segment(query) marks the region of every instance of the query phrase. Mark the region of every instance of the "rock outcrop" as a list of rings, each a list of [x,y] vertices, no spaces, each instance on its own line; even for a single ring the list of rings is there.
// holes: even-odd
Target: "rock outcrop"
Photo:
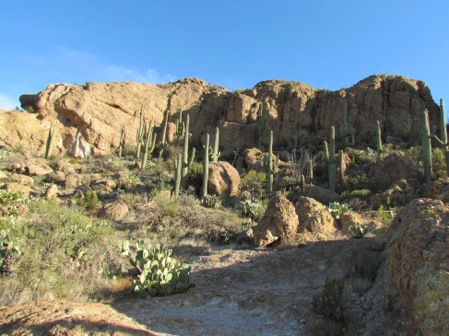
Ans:
[[[258,224],[259,225],[253,227],[254,241],[255,245],[261,247],[267,246],[279,240],[283,243],[287,243],[294,238],[297,230],[298,222],[298,217],[295,212],[295,208],[288,199],[282,196],[276,196],[269,200],[266,212]]]
[[[209,169],[208,190],[209,194],[214,194],[214,195],[230,197],[236,196],[239,190],[241,180],[238,172],[232,165],[227,162],[219,161],[221,162],[214,162],[210,163]]]
[[[262,106],[264,131],[262,145],[268,145],[270,129],[275,132],[275,146],[292,146],[293,125],[299,124],[301,132],[298,145],[309,144],[314,139],[319,146],[333,124],[338,129],[343,122],[344,110],[347,105],[349,127],[356,130],[356,141],[374,144],[377,120],[381,121],[382,133],[385,138],[402,141],[416,141],[419,136],[423,110],[428,109],[432,125],[438,123],[440,110],[433,100],[429,89],[424,82],[400,76],[370,76],[352,87],[333,92],[315,89],[305,83],[274,80],[260,82],[254,88],[238,93],[229,92],[225,88],[209,84],[199,79],[186,78],[173,83],[161,85],[130,83],[88,83],[84,85],[52,84],[45,90],[33,95],[24,95],[20,97],[22,107],[36,113],[29,116],[33,126],[39,120],[43,129],[47,129],[52,122],[56,130],[54,143],[57,149],[81,156],[89,154],[105,154],[117,148],[121,128],[125,127],[127,144],[134,145],[141,107],[146,121],[152,120],[158,128],[162,123],[165,111],[169,111],[169,122],[175,122],[181,112],[190,115],[190,131],[192,135],[192,144],[199,146],[205,135],[216,127],[220,129],[220,146],[224,157],[233,155],[234,151],[254,147],[258,112]],[[29,137],[39,134],[39,138],[32,142],[34,149],[42,151],[45,146],[41,132],[26,133],[18,131],[22,137],[2,134],[0,144],[10,145],[17,141],[23,141],[26,146]],[[19,129],[18,125],[11,126]]]
[[[295,210],[299,220],[298,231],[299,233],[307,231],[313,234],[319,239],[324,239],[332,235],[336,230],[336,226],[335,219],[323,204],[312,198],[311,197],[300,197],[295,206]]]
[[[449,322],[447,318],[449,314],[449,302],[446,297],[449,290],[449,207],[439,200],[425,199],[416,199],[400,210],[390,226],[391,237],[385,252],[386,261],[380,277],[372,294],[375,298],[382,297],[383,301],[382,308],[393,314],[392,318],[405,322],[405,334],[412,335],[441,335],[446,334],[449,327]]]

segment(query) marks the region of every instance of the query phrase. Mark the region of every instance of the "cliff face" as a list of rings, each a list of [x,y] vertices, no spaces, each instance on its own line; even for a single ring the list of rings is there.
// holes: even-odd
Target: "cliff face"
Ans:
[[[214,86],[199,79],[186,78],[173,83],[161,85],[130,83],[87,83],[81,86],[62,84],[54,84],[35,95],[24,95],[19,98],[24,109],[31,107],[44,125],[53,123],[57,130],[57,140],[60,151],[81,150],[86,153],[105,154],[117,147],[121,128],[125,126],[127,141],[130,145],[134,145],[141,107],[147,121],[152,120],[155,125],[161,126],[166,109],[170,111],[169,122],[175,122],[181,112],[190,115],[193,145],[199,145],[206,132],[212,132],[217,125],[220,129],[220,145],[224,154],[254,146],[258,112],[262,109],[264,130],[263,143],[268,144],[269,130],[274,130],[275,146],[292,146],[294,127],[299,125],[301,136],[298,141],[299,145],[319,143],[328,136],[330,127],[334,125],[338,131],[343,122],[346,107],[349,128],[355,135],[357,143],[372,143],[376,128],[376,121],[380,120],[384,139],[415,141],[419,138],[423,110],[428,109],[432,124],[437,124],[440,109],[433,100],[429,89],[423,82],[400,76],[370,76],[350,88],[332,92],[315,89],[305,83],[271,80],[258,83],[254,88],[238,93],[233,93],[220,86]]]

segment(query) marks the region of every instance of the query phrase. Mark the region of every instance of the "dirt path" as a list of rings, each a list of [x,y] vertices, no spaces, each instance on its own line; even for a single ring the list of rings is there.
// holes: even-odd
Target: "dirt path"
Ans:
[[[115,312],[103,309],[102,323],[114,325],[121,321],[133,320],[137,322],[134,330],[136,335],[144,329],[159,335],[301,335],[310,334],[310,324],[313,319],[310,307],[313,296],[319,294],[322,290],[326,277],[336,278],[341,276],[347,261],[354,257],[354,251],[366,249],[368,245],[366,241],[338,239],[337,240],[315,243],[283,249],[249,250],[232,250],[221,247],[214,250],[211,255],[196,257],[191,263],[192,268],[191,281],[196,285],[186,293],[172,296],[146,299],[128,298],[119,300],[111,305]],[[361,312],[360,319],[363,320],[364,312],[361,298],[356,293],[350,293],[351,305],[354,310],[359,307]],[[44,314],[41,307],[40,323],[54,319],[55,309],[47,309]],[[128,332],[129,325],[119,325],[119,333],[114,335],[134,335],[132,331]],[[89,312],[72,320],[72,328],[64,327],[73,330],[73,321],[85,319],[85,323],[89,323]],[[14,330],[4,323],[0,328],[0,333]],[[10,310],[0,311],[13,319],[14,313]],[[28,317],[21,320],[22,326],[33,317]],[[101,315],[99,307],[90,310]]]
[[[178,335],[301,335],[311,317],[310,306],[313,296],[319,294],[322,290],[326,277],[336,278],[342,276],[342,266],[353,252],[356,245],[362,245],[363,242],[354,240],[335,240],[280,250],[216,250],[212,255],[199,257],[192,265],[192,281],[196,286],[185,294],[161,298],[153,298],[146,300],[127,300],[113,304],[116,309],[154,331]],[[352,294],[353,305],[361,304],[359,298]]]

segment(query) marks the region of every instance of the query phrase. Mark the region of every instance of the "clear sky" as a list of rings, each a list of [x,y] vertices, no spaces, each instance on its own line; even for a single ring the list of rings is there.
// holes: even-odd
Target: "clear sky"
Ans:
[[[22,93],[37,93],[52,83],[74,83],[120,81],[164,83],[186,77],[198,77],[210,83],[223,86],[230,90],[252,87],[261,80],[276,79],[300,81],[317,88],[335,90],[353,85],[371,74],[398,74],[425,81],[431,89],[435,101],[444,98],[449,107],[449,0],[308,0],[76,0],[0,0],[0,107],[7,110],[19,105],[18,98]]]

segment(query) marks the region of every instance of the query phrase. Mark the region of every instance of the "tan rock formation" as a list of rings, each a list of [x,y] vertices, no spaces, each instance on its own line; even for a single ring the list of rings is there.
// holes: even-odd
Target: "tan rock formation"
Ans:
[[[99,214],[99,216],[105,218],[113,220],[120,220],[122,219],[128,214],[129,210],[128,206],[123,202],[119,202],[107,203],[109,204],[104,204]]]
[[[210,163],[209,168],[208,193],[220,196],[224,196],[231,197],[236,196],[239,190],[241,180],[238,172],[232,165],[227,162],[214,162]]]
[[[400,210],[390,226],[391,237],[386,249],[386,261],[381,275],[372,294],[377,297],[382,293],[384,299],[383,308],[395,314],[394,319],[403,321],[406,329],[404,334],[413,335],[441,335],[446,334],[449,327],[447,316],[449,315],[449,303],[447,299],[447,294],[449,290],[449,244],[449,207],[439,200],[423,199],[416,199]]]
[[[350,88],[333,92],[315,89],[303,83],[271,80],[259,83],[252,89],[237,93],[232,93],[221,87],[208,84],[198,79],[186,78],[173,83],[161,85],[129,83],[87,83],[81,86],[55,83],[36,95],[24,95],[20,97],[22,107],[27,108],[31,106],[38,116],[28,115],[35,123],[40,120],[42,130],[54,122],[56,146],[60,151],[68,151],[81,156],[89,153],[104,154],[118,147],[120,129],[125,126],[128,144],[134,145],[140,110],[143,104],[144,117],[146,121],[152,120],[156,126],[161,126],[165,110],[170,110],[169,122],[175,122],[181,110],[190,116],[190,130],[193,144],[198,146],[204,134],[217,126],[220,128],[220,144],[223,155],[232,155],[234,150],[242,150],[255,146],[254,132],[257,126],[257,113],[262,105],[264,126],[263,146],[268,144],[269,130],[275,130],[275,146],[292,145],[292,126],[298,121],[303,135],[299,145],[309,143],[311,134],[316,139],[328,134],[330,128],[333,124],[338,129],[342,123],[344,106],[348,105],[348,120],[351,128],[356,129],[356,140],[373,142],[377,120],[381,121],[383,136],[393,138],[418,139],[423,109],[429,110],[432,124],[436,124],[439,116],[439,109],[432,99],[429,88],[423,82],[400,76],[370,76]],[[0,138],[0,144],[22,141],[31,135],[24,135],[21,140],[17,137],[12,140]],[[42,151],[42,140],[37,149]],[[12,127],[20,129],[16,122]]]
[[[377,169],[372,179],[373,187],[378,190],[385,190],[391,186],[395,182],[401,179],[405,179],[410,186],[416,186],[419,182],[419,173],[417,169],[413,163],[410,159],[404,156],[397,154],[391,154],[386,157],[383,162],[381,167]]]
[[[297,231],[300,233],[306,231],[306,230],[315,235],[319,239],[324,239],[332,235],[336,230],[336,226],[335,219],[323,204],[310,197],[300,197],[295,206],[295,210],[299,220],[299,223]]]
[[[258,224],[259,225],[253,227],[254,241],[255,245],[261,247],[269,245],[279,240],[284,243],[288,243],[294,239],[297,230],[298,222],[298,217],[295,212],[295,208],[288,199],[282,196],[275,196],[270,200],[265,213],[263,217]]]

